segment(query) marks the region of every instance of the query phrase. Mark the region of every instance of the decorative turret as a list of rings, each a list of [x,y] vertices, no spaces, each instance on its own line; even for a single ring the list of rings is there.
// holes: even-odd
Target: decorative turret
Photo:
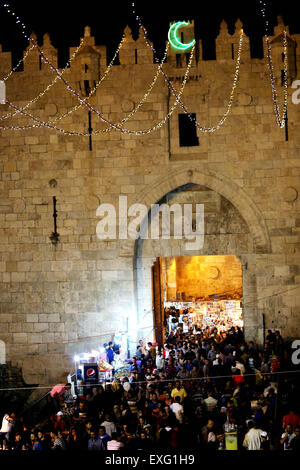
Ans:
[[[40,54],[37,48],[35,46],[29,53],[25,61],[24,62],[24,71],[35,74],[37,71],[41,69],[42,65]],[[37,37],[35,33],[32,33],[30,37],[31,40],[29,44],[26,49],[26,51],[27,51],[32,48],[33,44],[37,44]]]
[[[142,28],[140,28],[139,31],[139,35],[137,41],[135,41],[135,63],[140,64],[152,64],[153,62],[153,52],[150,47],[146,44],[146,40],[144,36],[144,32]]]
[[[144,37],[144,32],[142,28],[139,29],[138,39],[134,40],[132,36],[132,32],[129,26],[127,25],[124,31],[124,39],[123,44],[119,52],[119,59],[121,65],[140,64],[144,65],[147,64],[153,64],[153,52],[149,46],[148,46]]]
[[[284,62],[285,58],[284,53],[284,30],[287,34],[287,54],[288,76],[288,83],[290,84],[296,76],[296,41],[289,36],[289,28],[284,25],[283,19],[280,15],[277,19],[278,23],[278,26],[274,28],[274,36],[270,37],[271,52],[274,71],[274,74],[277,80],[277,82],[283,85],[284,75]],[[265,54],[268,52],[266,50]]]
[[[123,65],[135,64],[136,62],[136,45],[134,39],[133,39],[131,30],[128,25],[125,28],[124,32],[124,36],[125,36],[122,48],[120,49],[119,56],[120,64]]]
[[[79,64],[80,70],[79,87],[80,91],[83,96],[88,96],[90,92],[94,87],[99,80],[100,76],[100,55],[94,46],[95,44],[95,38],[90,36],[91,31],[89,26],[86,26],[84,32],[84,43],[78,53],[75,59],[76,63]]]
[[[221,23],[220,26],[220,30],[219,34],[216,39],[216,56],[220,61],[225,60],[232,59],[233,57],[233,49],[232,38],[228,31],[228,26],[224,19]]]
[[[246,60],[247,61],[249,60],[251,55],[250,52],[250,41],[248,35],[247,37],[245,33],[243,30],[243,24],[240,19],[237,19],[236,23],[235,24],[235,31],[231,38],[232,48],[232,57],[235,61],[236,60],[238,53],[239,44],[241,32],[243,31],[243,38],[242,51],[241,60],[242,62]],[[217,60],[219,60],[219,58],[217,55]]]
[[[57,51],[53,46],[51,42],[50,37],[48,33],[45,33],[43,37],[43,44],[41,48],[46,57],[48,58],[51,63],[54,67],[57,67],[57,55],[58,57]],[[41,68],[44,69],[49,69],[49,66],[42,61]]]

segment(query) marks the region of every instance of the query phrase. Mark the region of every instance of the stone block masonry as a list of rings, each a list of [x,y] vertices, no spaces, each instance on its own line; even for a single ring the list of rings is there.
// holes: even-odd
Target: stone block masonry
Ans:
[[[169,122],[154,132],[144,135],[131,135],[113,131],[92,136],[92,151],[87,137],[64,135],[43,127],[17,131],[0,131],[0,286],[0,340],[5,342],[7,361],[22,368],[24,378],[28,383],[53,384],[65,380],[73,365],[73,355],[97,347],[112,339],[115,332],[128,332],[132,344],[141,337],[147,340],[153,339],[151,268],[157,256],[236,255],[242,263],[245,333],[247,338],[262,342],[261,314],[265,314],[266,328],[278,328],[284,336],[300,336],[299,304],[300,240],[300,183],[300,105],[292,104],[292,81],[300,78],[291,75],[288,86],[288,142],[284,130],[276,126],[266,59],[251,59],[248,38],[244,38],[246,45],[241,57],[240,76],[232,111],[219,131],[205,134],[197,130],[198,146],[180,146],[179,114],[184,112],[178,105]],[[149,207],[176,191],[178,204],[203,202],[205,214],[205,239],[203,249],[186,253],[183,240],[147,240],[143,242],[128,240],[98,240],[96,233],[96,210],[100,202],[118,204],[119,195],[128,195],[128,204],[141,203]],[[127,27],[119,65],[114,66],[90,102],[112,122],[120,122],[141,100],[158,68],[142,39],[134,42]],[[239,28],[231,37],[222,23],[215,61],[193,60],[190,76],[196,78],[188,81],[182,98],[201,126],[211,126],[217,123],[225,111],[232,85],[236,57],[232,58],[232,42],[237,45]],[[7,82],[7,97],[20,108],[47,87],[54,77],[44,65],[41,70],[36,57],[29,54],[23,72],[15,72]],[[98,63],[101,77],[106,69],[106,48],[95,44],[94,38],[85,36],[89,48],[83,48],[64,75],[78,93],[85,79],[84,64],[88,65],[90,82],[98,80]],[[160,77],[144,105],[124,126],[129,129],[140,130],[150,128],[166,115],[174,100],[169,94],[164,79]],[[45,121],[57,119],[78,103],[59,80],[47,93],[28,108],[29,112]],[[83,106],[55,124],[70,131],[88,132],[88,110]],[[185,72],[185,56],[180,68],[171,53],[163,68],[177,90]],[[282,44],[275,42],[272,49],[279,101],[282,105],[281,68]],[[53,230],[53,195],[57,200],[57,227],[59,242],[54,246],[49,238]],[[18,115],[0,122],[9,126],[33,124],[29,118]],[[11,69],[9,54],[0,52],[0,68],[3,76]],[[92,130],[103,130],[107,126],[92,112]],[[299,56],[289,54],[289,59],[298,61],[289,70],[300,70]],[[300,44],[300,35],[293,35],[289,48]],[[7,105],[1,105],[1,115],[12,111]],[[284,25],[278,25],[273,38],[281,34]]]

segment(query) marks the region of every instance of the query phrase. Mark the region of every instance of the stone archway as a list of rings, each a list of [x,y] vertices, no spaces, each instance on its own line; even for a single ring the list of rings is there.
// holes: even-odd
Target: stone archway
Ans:
[[[201,171],[196,167],[188,169],[178,168],[143,191],[136,196],[134,202],[146,205],[150,211],[151,204],[162,202],[167,195],[186,187],[195,185],[203,187],[222,198],[222,201],[227,201],[231,211],[235,212],[236,219],[244,222],[246,228],[248,242],[244,248],[235,245],[239,242],[229,242],[226,249],[219,242],[221,234],[215,234],[215,239],[210,235],[211,243],[199,253],[191,253],[195,255],[223,254],[228,253],[237,255],[241,260],[243,271],[243,291],[246,309],[245,320],[245,331],[247,339],[255,338],[258,342],[262,343],[262,325],[257,308],[256,269],[256,254],[271,253],[271,245],[266,223],[257,207],[243,189],[230,179],[211,171]],[[134,273],[134,293],[136,314],[133,319],[134,324],[138,326],[138,335],[148,340],[153,339],[153,317],[150,299],[151,281],[151,268],[157,256],[170,256],[170,250],[172,255],[181,256],[183,253],[179,243],[172,245],[163,241],[152,243],[152,249],[145,254],[145,245],[143,240],[138,239],[137,241],[129,240],[123,241],[120,246],[120,256],[132,257]]]

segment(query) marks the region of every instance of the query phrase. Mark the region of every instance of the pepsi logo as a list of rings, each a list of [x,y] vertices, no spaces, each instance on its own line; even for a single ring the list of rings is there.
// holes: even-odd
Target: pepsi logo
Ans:
[[[91,377],[95,376],[96,372],[95,369],[91,368],[87,370],[86,373],[87,377]]]

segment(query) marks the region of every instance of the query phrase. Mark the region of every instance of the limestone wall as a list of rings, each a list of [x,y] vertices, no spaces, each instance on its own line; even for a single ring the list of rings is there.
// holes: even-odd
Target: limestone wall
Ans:
[[[300,277],[300,214],[299,189],[300,106],[292,103],[291,79],[288,90],[288,141],[284,130],[276,126],[267,66],[264,59],[251,59],[247,37],[242,55],[239,81],[232,109],[224,125],[215,133],[198,133],[199,146],[179,147],[178,113],[184,113],[178,106],[169,121],[153,132],[141,136],[112,131],[93,136],[91,151],[89,137],[66,135],[44,127],[1,131],[0,234],[0,340],[6,342],[6,359],[23,368],[25,381],[33,383],[55,383],[69,372],[74,354],[103,344],[116,330],[129,331],[133,347],[136,335],[148,338],[152,327],[150,288],[152,264],[156,256],[174,256],[200,254],[234,254],[240,257],[243,268],[243,287],[247,294],[247,313],[245,320],[247,337],[262,341],[261,314],[265,314],[267,327],[278,327],[284,335],[300,335]],[[236,234],[218,220],[215,225],[217,231],[207,235],[203,251],[185,254],[179,242],[154,242],[149,253],[131,240],[98,240],[96,233],[96,209],[100,203],[113,203],[118,207],[119,195],[128,195],[128,205],[134,202],[146,204],[148,208],[169,193],[188,183],[201,185],[228,203],[244,226],[244,233]],[[125,42],[120,52],[120,65],[113,67],[90,102],[105,118],[115,123],[123,119],[143,97],[157,69],[143,40],[133,41],[127,28]],[[196,113],[197,123],[207,126],[215,125],[224,113],[231,90],[236,56],[232,59],[232,44],[237,44],[240,30],[238,25],[235,35],[230,37],[223,28],[217,41],[217,60],[193,62],[182,98],[190,112]],[[57,119],[79,102],[67,89],[60,79],[52,88],[25,111],[44,121],[54,120],[57,127],[70,131],[89,133],[88,109],[83,106],[62,119]],[[37,54],[29,54],[22,72],[15,72],[7,81],[7,99],[20,108],[34,98],[54,80],[55,74],[39,62]],[[174,101],[161,75],[144,104],[124,126],[136,130],[149,129],[166,116]],[[93,38],[86,36],[90,49],[77,56],[63,76],[78,92],[85,79],[93,81],[106,70],[106,52],[104,46],[95,46]],[[164,69],[177,90],[185,71],[185,58],[180,69],[171,55]],[[59,244],[53,246],[49,238],[53,230],[53,195],[57,198]],[[17,115],[1,121],[1,126],[32,125],[30,117]],[[0,70],[3,77],[11,69],[9,54],[0,52]],[[96,114],[91,113],[91,124],[94,131],[107,127]],[[274,62],[280,105],[283,91],[280,81],[280,62]],[[12,113],[12,108],[1,104],[1,115]],[[300,66],[298,47],[295,52],[297,71]],[[45,45],[55,60],[55,53],[45,39]],[[93,68],[85,72],[84,64]],[[300,36],[292,37],[299,44]],[[146,293],[140,288],[148,286]]]

